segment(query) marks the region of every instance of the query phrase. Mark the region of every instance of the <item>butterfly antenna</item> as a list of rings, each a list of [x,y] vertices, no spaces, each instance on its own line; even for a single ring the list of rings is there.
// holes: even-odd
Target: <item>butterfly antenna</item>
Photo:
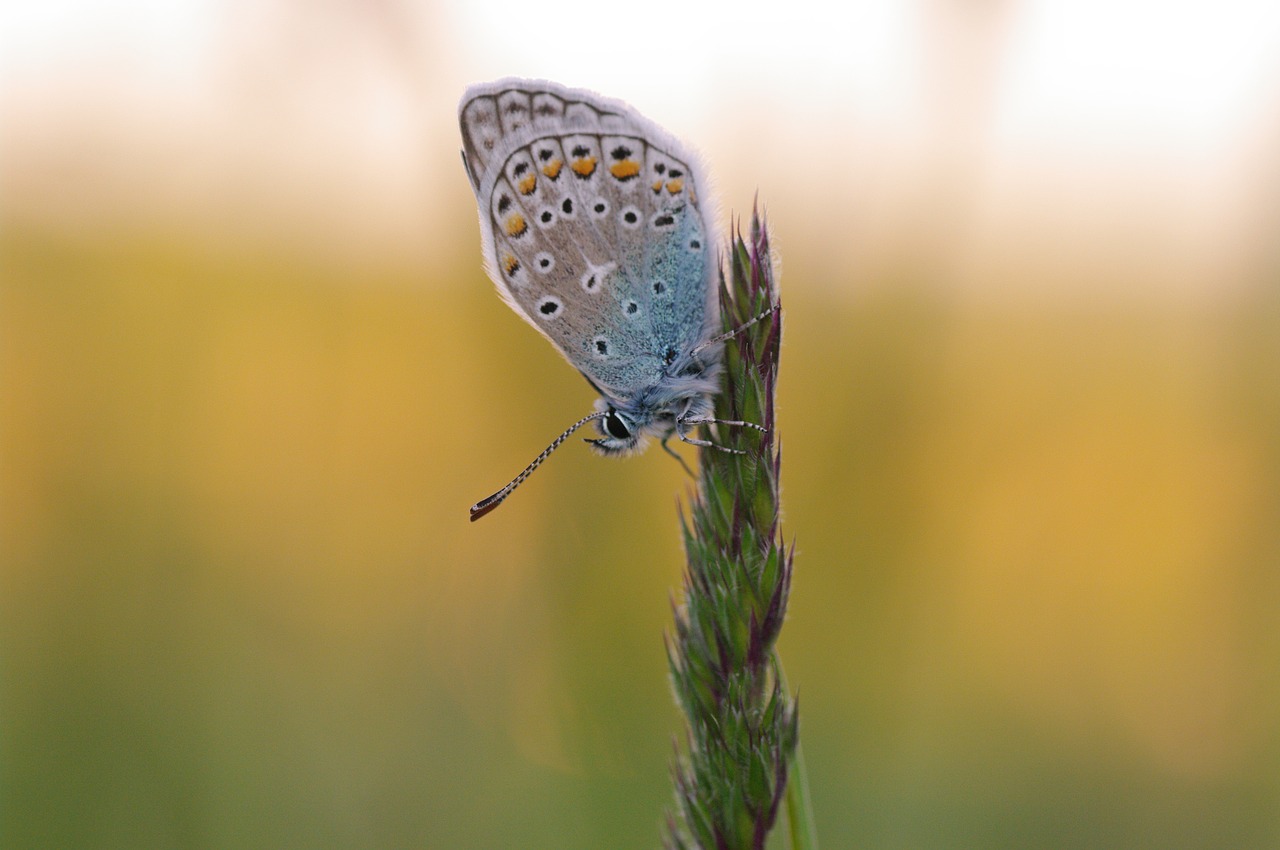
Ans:
[[[598,411],[583,418],[572,425],[559,436],[514,479],[500,490],[470,507],[470,521],[475,521],[495,509],[507,496],[536,470],[571,434],[590,421],[603,418],[608,415],[608,411]]]

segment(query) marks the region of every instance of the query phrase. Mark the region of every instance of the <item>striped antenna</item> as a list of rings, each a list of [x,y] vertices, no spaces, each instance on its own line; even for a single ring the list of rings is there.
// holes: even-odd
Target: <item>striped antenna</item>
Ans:
[[[603,418],[609,415],[609,411],[598,411],[587,416],[572,425],[557,438],[514,479],[500,490],[470,507],[470,521],[475,521],[493,510],[540,465],[574,432],[590,421]]]

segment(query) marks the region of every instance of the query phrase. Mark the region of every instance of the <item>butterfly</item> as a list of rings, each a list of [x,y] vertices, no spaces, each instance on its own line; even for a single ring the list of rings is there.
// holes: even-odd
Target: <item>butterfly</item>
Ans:
[[[477,199],[484,265],[503,299],[557,348],[599,394],[593,412],[571,425],[508,485],[469,509],[472,522],[494,509],[576,430],[592,422],[599,436],[586,441],[601,455],[620,455],[643,451],[649,438],[658,438],[665,450],[679,458],[666,442],[672,438],[699,446],[713,445],[691,435],[696,426],[711,423],[723,341],[738,331],[718,336],[719,318],[713,246],[716,234],[700,193],[707,185],[695,156],[670,134],[623,102],[546,81],[509,78],[468,87],[459,105],[463,163]],[[755,428],[751,423],[721,422]]]

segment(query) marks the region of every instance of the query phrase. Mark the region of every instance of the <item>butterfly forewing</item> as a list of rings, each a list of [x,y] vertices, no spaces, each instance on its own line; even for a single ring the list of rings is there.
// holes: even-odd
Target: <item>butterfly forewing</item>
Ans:
[[[624,105],[585,92],[525,81],[503,81],[470,90],[460,110],[465,161],[481,208],[484,245],[489,271],[510,303],[555,344],[575,367],[606,392],[621,400],[658,381],[665,366],[705,338],[711,300],[709,234],[697,197],[692,158],[666,133]]]

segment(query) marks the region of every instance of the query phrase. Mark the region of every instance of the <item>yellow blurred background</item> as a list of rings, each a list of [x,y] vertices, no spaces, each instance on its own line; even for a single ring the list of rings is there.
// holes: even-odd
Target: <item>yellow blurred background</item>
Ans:
[[[475,206],[459,160],[455,105],[465,85],[506,75],[547,77],[624,99],[704,152],[728,221],[761,197],[780,254],[786,319],[780,404],[786,530],[800,550],[782,653],[799,700],[817,820],[825,848],[1280,847],[1280,7],[1268,1],[943,0],[623,5],[195,0],[180,3],[53,0],[0,11],[0,844],[15,848],[656,847],[680,718],[669,696],[662,639],[682,569],[675,501],[689,481],[661,452],[613,463],[571,442],[491,518],[470,525],[465,509],[506,481],[593,401],[589,387],[496,297],[481,269]]]

